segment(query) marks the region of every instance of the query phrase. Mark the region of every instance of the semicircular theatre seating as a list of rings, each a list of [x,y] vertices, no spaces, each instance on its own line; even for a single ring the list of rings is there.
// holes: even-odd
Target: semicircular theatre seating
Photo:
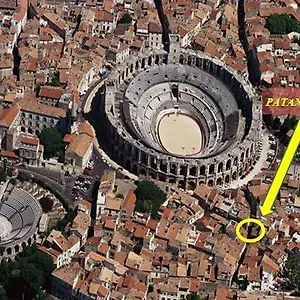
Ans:
[[[5,237],[1,240],[1,244],[5,245],[28,238],[32,234],[36,231],[36,227],[42,212],[41,206],[35,198],[25,191],[19,188],[14,188],[11,192],[6,201],[2,205],[0,210],[0,214],[8,219],[12,225],[12,229],[10,233]]]

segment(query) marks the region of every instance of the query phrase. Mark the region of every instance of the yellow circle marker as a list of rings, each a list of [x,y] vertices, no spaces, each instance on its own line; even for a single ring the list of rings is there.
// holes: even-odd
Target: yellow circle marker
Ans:
[[[236,227],[236,234],[237,236],[242,242],[247,243],[254,243],[258,242],[264,237],[266,233],[266,229],[263,223],[259,220],[252,218],[246,218],[238,223]],[[240,231],[242,226],[247,223],[254,223],[260,227],[261,228],[260,233],[258,237],[249,239],[243,236]]]

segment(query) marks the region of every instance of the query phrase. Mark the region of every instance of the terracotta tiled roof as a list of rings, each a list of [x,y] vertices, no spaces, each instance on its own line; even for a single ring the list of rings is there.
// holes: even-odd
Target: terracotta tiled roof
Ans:
[[[10,127],[20,112],[20,108],[18,106],[14,106],[9,108],[1,110],[0,111],[0,126],[6,127]]]
[[[22,141],[23,144],[38,145],[39,141],[37,138],[30,137],[24,136],[23,136],[21,141]]]
[[[64,109],[44,104],[40,103],[35,99],[29,99],[25,97],[19,101],[20,106],[22,111],[24,111],[31,112],[36,114],[48,116],[54,118],[59,118],[64,117],[66,116],[66,112]]]
[[[19,158],[14,152],[6,150],[1,150],[0,155],[0,156],[9,158],[13,159],[17,159]]]
[[[63,89],[59,87],[47,86],[42,86],[39,93],[39,97],[41,97],[53,99],[58,100],[60,99],[63,93]]]
[[[97,22],[113,22],[113,18],[114,19],[112,14],[104,10],[98,10],[95,12],[94,19]]]
[[[84,133],[82,134],[77,134],[70,144],[68,146],[66,150],[66,153],[75,153],[80,157],[84,157],[84,156],[87,152],[93,142],[93,138],[88,135]]]

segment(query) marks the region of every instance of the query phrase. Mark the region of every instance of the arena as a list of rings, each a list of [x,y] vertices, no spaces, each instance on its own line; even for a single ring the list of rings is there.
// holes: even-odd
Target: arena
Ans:
[[[4,257],[12,258],[24,249],[27,245],[31,245],[35,240],[37,236],[37,227],[42,211],[40,204],[34,197],[22,189],[14,187],[12,187],[5,190],[2,186],[3,194],[0,206],[0,260]]]
[[[260,136],[261,124],[261,113],[257,95],[249,83],[233,69],[217,59],[211,58],[201,52],[171,47],[170,54],[163,52],[149,52],[140,57],[129,60],[126,64],[120,65],[111,72],[100,91],[100,110],[102,131],[100,145],[111,158],[132,173],[176,185],[181,188],[194,188],[197,184],[205,183],[211,186],[228,184],[241,176],[253,166],[259,158],[257,148]]]

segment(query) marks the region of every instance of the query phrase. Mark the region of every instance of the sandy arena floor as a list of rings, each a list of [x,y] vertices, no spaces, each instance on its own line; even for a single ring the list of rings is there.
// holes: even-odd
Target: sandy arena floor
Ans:
[[[191,155],[199,153],[201,149],[202,145],[202,136],[201,131],[197,123],[190,117],[186,115],[182,114],[168,114],[163,117],[159,122],[158,131],[159,136],[162,146],[170,153],[177,155]]]

